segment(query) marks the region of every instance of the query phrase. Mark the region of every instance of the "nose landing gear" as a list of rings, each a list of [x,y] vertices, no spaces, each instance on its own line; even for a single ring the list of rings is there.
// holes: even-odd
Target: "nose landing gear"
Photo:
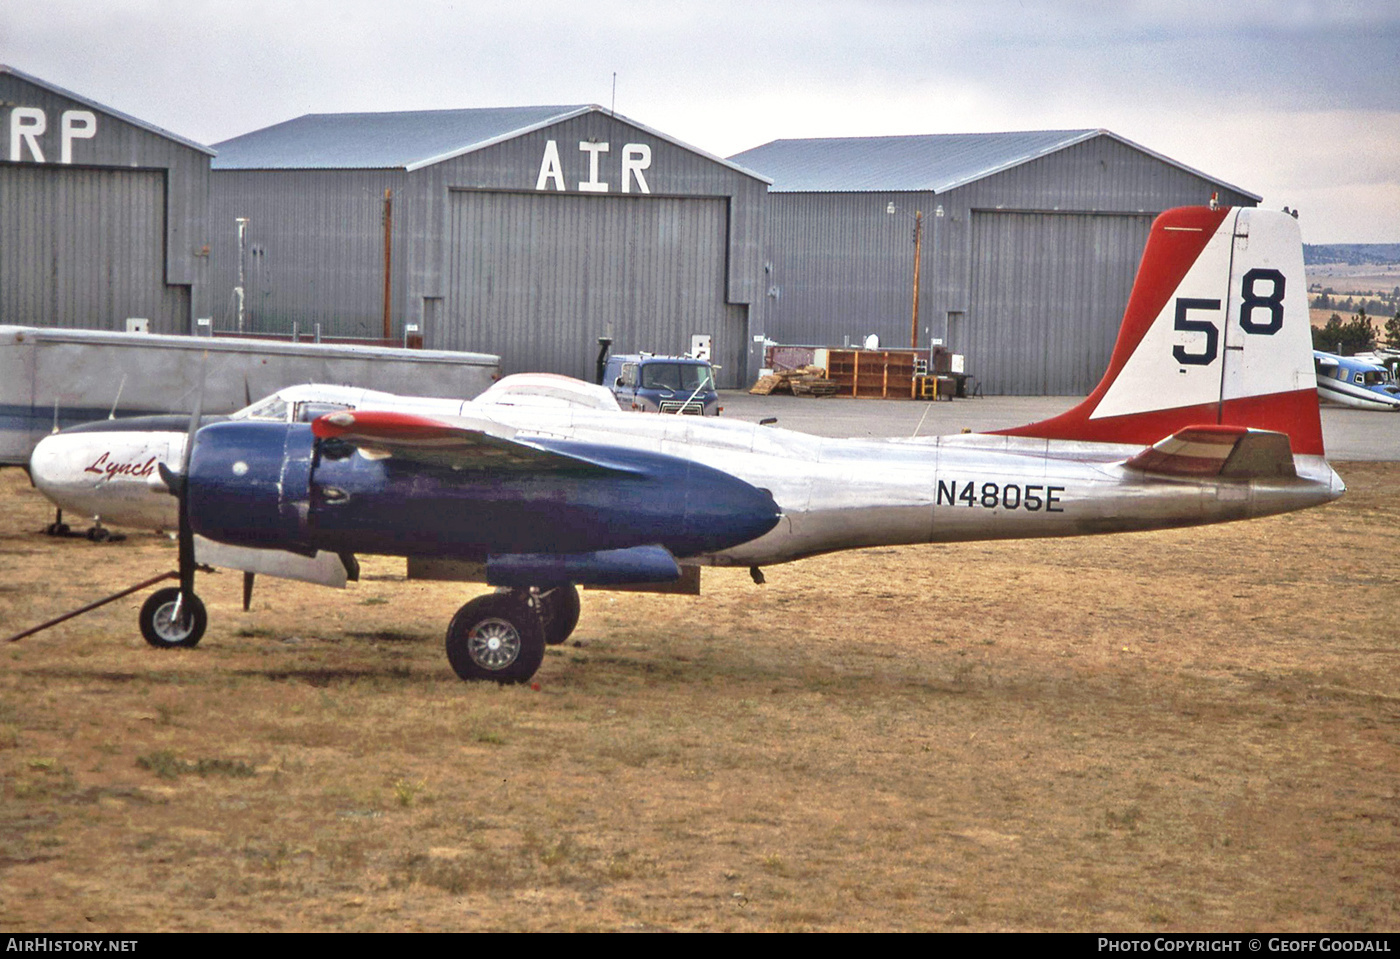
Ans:
[[[198,644],[207,626],[207,612],[203,603],[193,592],[185,592],[182,599],[182,589],[177,587],[169,587],[154,592],[143,605],[139,615],[140,630],[147,643],[156,648],[192,648]]]

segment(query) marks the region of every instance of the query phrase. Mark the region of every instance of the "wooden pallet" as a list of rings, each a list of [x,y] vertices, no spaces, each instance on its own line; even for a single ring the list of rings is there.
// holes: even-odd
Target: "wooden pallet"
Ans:
[[[839,389],[838,384],[824,377],[800,377],[791,379],[787,382],[793,394],[797,396],[825,397],[835,395]]]
[[[775,393],[788,393],[798,396],[819,397],[833,395],[838,392],[839,386],[826,377],[826,371],[819,367],[809,365],[795,370],[779,370],[759,378],[748,392],[754,395],[769,395]]]
[[[753,395],[769,395],[782,383],[782,379],[778,375],[769,374],[759,378],[748,392]]]

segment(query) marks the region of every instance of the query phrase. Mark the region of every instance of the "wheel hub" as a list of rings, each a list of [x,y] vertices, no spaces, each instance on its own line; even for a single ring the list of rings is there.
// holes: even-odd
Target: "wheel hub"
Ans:
[[[521,638],[513,625],[502,619],[487,619],[477,624],[467,636],[467,647],[472,660],[485,669],[500,670],[512,664],[520,654]]]
[[[161,638],[169,642],[176,643],[189,636],[192,618],[187,611],[177,617],[176,613],[178,602],[173,601],[163,605],[157,610],[153,619],[154,628]]]

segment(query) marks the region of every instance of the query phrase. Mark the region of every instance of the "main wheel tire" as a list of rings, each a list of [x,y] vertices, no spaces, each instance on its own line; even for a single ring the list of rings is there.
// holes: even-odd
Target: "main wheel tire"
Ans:
[[[155,591],[142,606],[139,616],[141,633],[146,642],[155,648],[192,648],[198,644],[207,626],[207,612],[203,603],[192,591],[185,595],[179,621],[175,616],[176,605],[180,598],[181,590],[175,586]]]
[[[566,641],[576,627],[580,614],[580,599],[578,589],[572,585],[565,585],[540,594],[540,616],[544,631],[544,640],[547,645],[559,645]]]
[[[537,670],[543,660],[545,643],[540,616],[528,604],[510,593],[481,596],[464,605],[452,619],[446,634],[446,653],[454,671],[462,680],[491,680],[501,683],[518,683],[527,681]]]

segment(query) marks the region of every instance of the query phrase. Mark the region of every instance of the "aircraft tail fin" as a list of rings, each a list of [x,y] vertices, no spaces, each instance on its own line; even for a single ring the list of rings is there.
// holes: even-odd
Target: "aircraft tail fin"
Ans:
[[[1188,427],[1207,425],[1241,427],[1287,434],[1293,454],[1324,454],[1314,369],[1300,230],[1291,215],[1251,208],[1188,207],[1165,211],[1153,224],[1108,369],[1091,395],[1070,411],[1039,423],[1000,432],[1005,435],[1148,445]]]

